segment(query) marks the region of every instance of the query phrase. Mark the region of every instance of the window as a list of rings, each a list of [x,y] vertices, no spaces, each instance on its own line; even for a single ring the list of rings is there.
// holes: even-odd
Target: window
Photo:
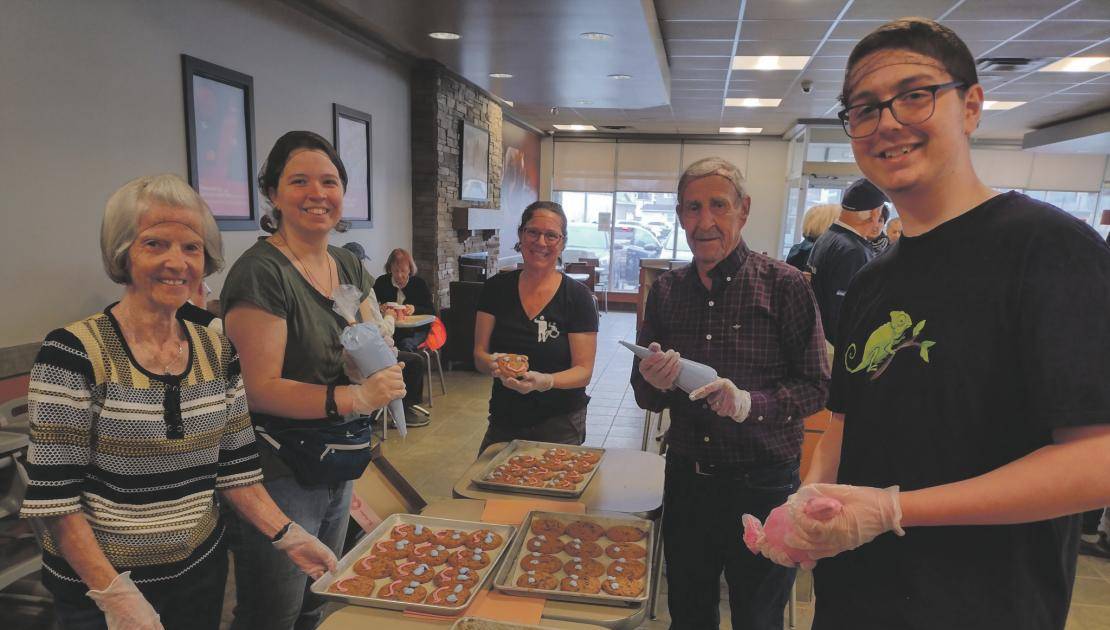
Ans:
[[[1025,194],[1034,199],[1052,204],[1062,209],[1090,225],[1096,225],[1095,211],[1098,199],[1098,193],[1092,192],[1048,191],[1026,190]]]

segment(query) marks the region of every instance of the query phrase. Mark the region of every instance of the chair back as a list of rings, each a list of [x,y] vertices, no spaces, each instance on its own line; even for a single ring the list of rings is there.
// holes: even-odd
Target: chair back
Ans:
[[[418,346],[422,349],[426,349],[430,351],[437,351],[447,342],[447,333],[446,328],[441,320],[437,317],[431,324],[428,333],[427,339]]]
[[[564,266],[564,272],[568,274],[587,274],[588,278],[582,283],[592,292],[594,291],[597,283],[597,270],[595,266],[582,262],[568,263]]]

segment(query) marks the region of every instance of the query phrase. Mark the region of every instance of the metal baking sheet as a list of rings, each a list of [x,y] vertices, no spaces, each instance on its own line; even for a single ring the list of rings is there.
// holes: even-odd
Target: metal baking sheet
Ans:
[[[653,565],[653,545],[655,533],[652,521],[614,512],[596,512],[588,514],[571,514],[554,512],[532,511],[526,517],[503,562],[495,577],[494,588],[505,593],[527,596],[542,596],[546,598],[581,603],[594,603],[606,605],[623,604],[634,606],[645,603],[651,590],[654,576]],[[527,540],[533,536],[530,528],[533,520],[539,518],[553,518],[568,523],[579,520],[593,522],[607,528],[617,525],[631,525],[645,530],[647,534],[644,540],[639,542],[646,548],[644,586],[639,596],[625,597],[610,595],[603,590],[597,594],[587,594],[554,590],[525,588],[516,585],[516,580],[524,571],[519,565],[522,555],[530,552],[522,548]],[[563,552],[554,555],[564,563],[572,557]],[[604,545],[601,541],[614,542],[603,536],[598,543]],[[561,569],[555,576],[564,575]]]
[[[501,621],[472,617],[461,617],[452,625],[450,630],[550,630],[551,626],[542,626],[519,624]]]
[[[509,525],[420,516],[408,514],[394,514],[382,521],[374,530],[364,537],[339,561],[335,573],[327,572],[311,585],[311,591],[324,598],[349,604],[397,610],[406,610],[443,615],[456,615],[470,605],[477,594],[486,587],[508,548],[512,545],[516,528]],[[368,596],[346,595],[327,591],[335,581],[354,575],[352,565],[368,553],[371,547],[377,542],[388,537],[394,527],[403,524],[419,525],[436,530],[443,529],[469,530],[488,529],[501,535],[505,541],[498,549],[491,551],[491,561],[489,567],[479,570],[480,580],[471,591],[469,598],[456,606],[445,606],[422,603],[411,603]]]
[[[525,440],[516,439],[494,456],[490,463],[471,481],[477,486],[481,488],[514,493],[534,494],[564,498],[576,498],[581,496],[599,469],[605,454],[605,448],[590,447]],[[488,480],[487,476],[513,456],[533,450],[545,451],[551,448],[562,448],[575,452],[592,452],[598,454],[599,461],[592,471],[584,474],[584,480],[574,490],[566,490],[555,488],[529,487]]]

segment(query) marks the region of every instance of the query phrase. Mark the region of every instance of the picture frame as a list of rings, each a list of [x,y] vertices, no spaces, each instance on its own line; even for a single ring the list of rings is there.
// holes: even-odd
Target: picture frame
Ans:
[[[368,113],[333,103],[333,142],[347,172],[348,180],[343,203],[343,217],[352,227],[373,228],[372,199],[372,116]]]
[[[488,201],[489,159],[490,135],[488,130],[462,120],[460,150],[460,164],[459,195],[461,200],[476,201]]]
[[[255,174],[253,80],[251,76],[187,55],[181,54],[184,95],[187,157],[189,181],[209,206],[221,230],[257,230],[259,217]]]

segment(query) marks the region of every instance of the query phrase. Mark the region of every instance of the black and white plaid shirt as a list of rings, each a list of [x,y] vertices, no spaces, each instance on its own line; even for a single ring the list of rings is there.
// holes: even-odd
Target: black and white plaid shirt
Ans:
[[[637,342],[643,346],[656,341],[665,349],[676,349],[682,357],[705,363],[752,395],[752,408],[743,424],[717,415],[702,401],[691,402],[686,393],[677,389],[664,393],[643,380],[635,361],[631,381],[639,406],[654,411],[671,408],[669,447],[674,453],[709,464],[758,468],[793,461],[800,458],[804,418],[820,410],[826,402],[829,378],[828,360],[822,326],[812,291],[800,271],[784,263],[750,251],[743,242],[708,273],[714,287],[708,291],[699,280],[695,264],[663,274],[651,288]]]

